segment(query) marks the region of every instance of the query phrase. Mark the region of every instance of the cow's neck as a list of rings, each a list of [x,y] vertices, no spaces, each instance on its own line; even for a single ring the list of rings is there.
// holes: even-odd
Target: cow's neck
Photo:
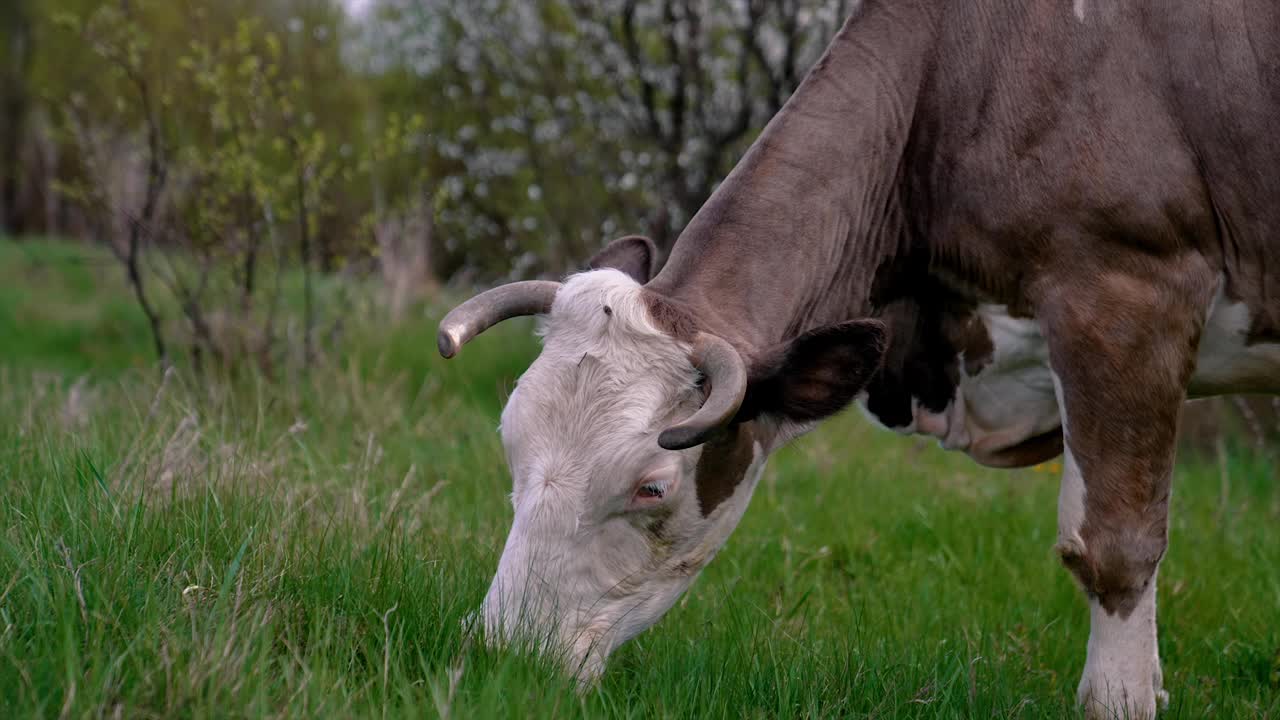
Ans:
[[[861,12],[847,23],[814,69],[680,236],[662,273],[649,284],[650,291],[697,316],[697,325],[723,335],[749,353],[815,326],[866,314],[875,273],[896,253],[904,239],[900,174],[901,163],[932,44],[935,20],[926,3],[892,3],[867,0]]]

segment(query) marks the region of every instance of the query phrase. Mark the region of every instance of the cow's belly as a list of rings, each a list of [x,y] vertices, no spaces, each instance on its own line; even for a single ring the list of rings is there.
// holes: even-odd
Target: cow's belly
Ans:
[[[1280,393],[1280,343],[1247,343],[1251,319],[1250,309],[1243,303],[1227,299],[1220,288],[1207,312],[1198,352],[1196,366],[1187,392],[1194,398],[1233,393]]]

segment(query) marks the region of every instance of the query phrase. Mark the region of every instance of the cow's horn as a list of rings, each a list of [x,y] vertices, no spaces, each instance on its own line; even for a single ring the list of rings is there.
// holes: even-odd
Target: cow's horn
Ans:
[[[696,446],[706,441],[712,433],[731,422],[741,405],[746,391],[747,375],[744,363],[738,352],[724,339],[701,332],[695,339],[691,360],[710,384],[710,393],[701,408],[687,420],[664,430],[657,439],[660,446],[669,450],[680,450]]]
[[[501,321],[515,317],[548,313],[561,283],[550,281],[522,281],[500,286],[479,294],[463,303],[447,314],[440,324],[438,334],[438,348],[443,357],[452,358],[464,344],[476,336]]]

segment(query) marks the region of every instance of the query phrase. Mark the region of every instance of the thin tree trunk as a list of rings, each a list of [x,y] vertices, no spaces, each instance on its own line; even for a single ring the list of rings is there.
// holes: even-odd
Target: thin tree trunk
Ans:
[[[312,259],[312,241],[309,224],[308,207],[306,197],[306,167],[304,163],[298,168],[296,201],[298,206],[300,250],[304,287],[304,366],[310,370],[313,356],[314,309],[311,271]]]
[[[149,88],[140,78],[137,82],[147,119],[148,165],[147,187],[141,216],[130,223],[130,279],[133,284],[140,304],[147,315],[156,346],[158,358],[163,366],[168,366],[169,360],[163,339],[158,316],[147,300],[141,275],[138,271],[138,256],[141,246],[141,235],[144,230],[150,233],[167,177],[166,162],[158,119],[155,115],[151,103]]]
[[[123,65],[124,73],[136,90],[146,124],[147,176],[143,205],[139,214],[129,218],[129,233],[127,253],[121,258],[125,263],[129,281],[134,290],[135,296],[148,321],[159,362],[164,369],[168,367],[169,359],[158,314],[147,295],[140,265],[144,233],[152,234],[162,193],[167,181],[167,156],[164,145],[159,118],[153,105],[150,85],[138,69]]]
[[[3,20],[11,25],[7,30],[9,58],[1,58],[0,78],[4,87],[0,91],[0,233],[20,234],[26,224],[19,207],[20,155],[30,103],[28,88],[28,75],[34,55],[34,42],[31,30],[31,20],[23,2],[18,2],[12,9],[13,15]]]
[[[157,358],[163,368],[167,368],[169,364],[167,349],[164,340],[159,316],[149,300],[139,266],[140,240],[140,228],[136,220],[131,223],[128,252],[123,258],[129,282],[137,301],[147,320]]]
[[[268,199],[262,206],[263,221],[266,237],[275,256],[275,271],[272,275],[274,280],[267,304],[267,314],[264,324],[263,350],[262,350],[264,370],[269,376],[273,375],[275,364],[271,353],[276,346],[276,323],[282,295],[282,283],[286,261],[287,251],[280,241],[275,220],[275,214],[271,203]]]
[[[241,311],[247,323],[252,307],[252,302],[256,287],[256,282],[258,255],[261,239],[260,229],[255,217],[254,209],[255,205],[253,198],[247,186],[243,192],[242,203],[241,220],[245,224],[248,244],[242,264],[241,289]]]

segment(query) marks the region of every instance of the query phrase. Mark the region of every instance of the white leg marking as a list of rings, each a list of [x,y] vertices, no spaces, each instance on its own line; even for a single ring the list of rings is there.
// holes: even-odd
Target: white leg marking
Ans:
[[[1158,655],[1156,613],[1156,578],[1154,573],[1137,606],[1128,618],[1109,614],[1096,600],[1090,599],[1091,626],[1084,672],[1078,690],[1078,701],[1084,705],[1089,716],[1099,718],[1154,718],[1158,704],[1167,706],[1168,698],[1162,687],[1162,674]]]
[[[1082,475],[1070,449],[1070,433],[1066,406],[1064,402],[1062,385],[1058,375],[1053,373],[1053,382],[1061,419],[1061,423],[1064,439],[1064,460],[1058,507],[1058,546],[1060,550],[1069,549],[1078,555],[1084,554],[1085,549],[1080,533],[1085,520],[1085,503],[1086,489]]]
[[[1083,22],[1085,18],[1085,0],[1074,0],[1074,13],[1079,21]]]
[[[1082,475],[1070,449],[1066,448],[1064,452],[1064,459],[1058,506],[1058,548],[1072,550],[1072,554],[1083,556],[1085,549],[1080,532],[1085,520],[1085,505],[1086,489]]]
[[[1091,622],[1085,667],[1078,689],[1078,701],[1085,706],[1089,717],[1131,719],[1154,718],[1157,702],[1164,708],[1169,699],[1163,688],[1162,673],[1158,654],[1156,616],[1156,577],[1154,573],[1134,612],[1127,618],[1108,614],[1096,599],[1089,599]],[[1058,505],[1058,546],[1084,555],[1086,549],[1080,531],[1085,521],[1086,488],[1082,474],[1071,452],[1068,417],[1060,379],[1055,372],[1053,380],[1060,410],[1065,444],[1063,474]]]

